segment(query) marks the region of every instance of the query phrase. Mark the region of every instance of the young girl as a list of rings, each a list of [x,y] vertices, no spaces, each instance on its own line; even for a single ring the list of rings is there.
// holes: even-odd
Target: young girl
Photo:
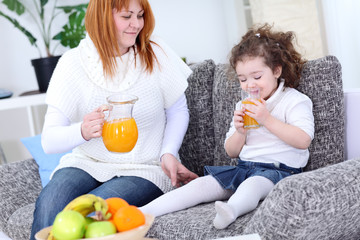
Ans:
[[[236,71],[242,90],[255,87],[260,88],[260,100],[251,100],[254,104],[243,104],[240,110],[235,110],[232,122],[225,140],[225,149],[228,155],[233,158],[239,158],[237,166],[205,166],[205,176],[196,179],[185,185],[158,198],[141,208],[143,212],[157,216],[187,208],[205,202],[215,201],[216,216],[213,222],[216,228],[223,229],[236,220],[236,218],[255,209],[260,201],[265,198],[277,182],[283,178],[301,172],[307,163],[309,155],[308,148],[314,135],[314,123],[312,111],[312,102],[308,97],[294,89],[298,85],[302,68],[305,62],[294,48],[292,42],[295,36],[292,32],[278,32],[274,31],[266,24],[258,28],[249,30],[243,37],[241,42],[232,49],[230,63]],[[245,129],[243,119],[246,110],[251,111],[246,113],[262,126],[257,129]],[[217,201],[227,199],[227,202]]]

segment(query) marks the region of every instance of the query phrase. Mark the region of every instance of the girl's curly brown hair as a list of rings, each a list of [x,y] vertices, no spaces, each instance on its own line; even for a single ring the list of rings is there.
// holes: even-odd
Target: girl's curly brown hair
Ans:
[[[231,52],[230,63],[231,67],[235,70],[237,62],[246,60],[246,58],[263,57],[266,65],[274,71],[277,66],[282,66],[282,72],[280,78],[285,80],[284,86],[289,87],[296,88],[299,84],[302,69],[306,60],[302,58],[301,54],[296,51],[292,42],[295,40],[295,36],[294,32],[277,32],[272,30],[272,26],[265,24],[263,26],[252,28],[243,36],[241,42],[234,47]]]

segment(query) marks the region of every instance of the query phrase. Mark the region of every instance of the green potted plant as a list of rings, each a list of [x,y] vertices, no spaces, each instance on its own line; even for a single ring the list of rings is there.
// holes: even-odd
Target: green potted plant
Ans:
[[[0,9],[0,15],[9,21],[27,37],[31,45],[36,47],[39,52],[40,58],[31,60],[35,70],[40,92],[46,92],[50,78],[60,56],[54,56],[55,51],[59,44],[65,47],[73,48],[77,46],[81,39],[85,37],[85,29],[84,20],[87,3],[80,3],[70,6],[57,6],[57,0],[2,0],[1,3],[7,7],[5,12]],[[33,34],[17,21],[24,14],[28,14],[35,24],[36,24],[38,32]],[[57,18],[60,14],[64,14],[68,15],[68,20],[59,32],[52,34],[52,26]],[[38,42],[39,38],[45,47],[45,51],[40,48]],[[43,56],[44,51],[47,56]],[[52,45],[57,42],[57,44]]]

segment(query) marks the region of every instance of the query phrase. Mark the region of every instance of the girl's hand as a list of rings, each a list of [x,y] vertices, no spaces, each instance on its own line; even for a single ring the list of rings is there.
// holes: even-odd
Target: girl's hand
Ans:
[[[244,129],[244,121],[243,117],[245,114],[245,108],[241,107],[243,108],[240,110],[235,110],[234,113],[234,126],[237,132],[243,135],[246,135],[246,129]]]
[[[244,121],[245,109],[243,106],[241,109],[237,110],[234,111],[234,115],[233,119],[234,123],[234,126],[236,130],[226,141],[225,144],[225,150],[229,157],[234,158],[240,157],[239,156],[240,152],[244,145],[246,140],[247,129],[244,129]]]
[[[102,112],[105,110],[104,106],[100,106],[100,107],[96,109],[92,112],[85,115],[83,119],[83,123],[81,125],[81,133],[84,139],[88,141],[93,138],[97,138],[102,136],[102,131],[103,125],[105,121],[105,114]]]
[[[251,99],[249,100],[255,104],[256,105],[250,104],[244,104],[244,106],[248,112],[246,114],[253,118],[261,125],[265,125],[266,120],[271,116],[269,112],[266,107],[266,103],[264,99],[257,100],[253,100]]]

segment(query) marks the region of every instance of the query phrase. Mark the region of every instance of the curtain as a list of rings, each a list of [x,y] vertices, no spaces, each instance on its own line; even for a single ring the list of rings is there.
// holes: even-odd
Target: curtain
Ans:
[[[324,49],[321,35],[318,11],[317,8],[316,0],[250,0],[251,13],[254,24],[261,24],[266,22],[270,24],[273,24],[276,29],[284,31],[293,31],[296,33],[297,41],[297,49],[307,60],[315,59],[324,56]]]
[[[342,65],[342,70],[344,89],[356,88],[360,88],[360,19],[359,21],[360,4],[360,0],[321,0],[321,3],[323,14],[327,45],[328,49],[328,54],[337,56]]]

